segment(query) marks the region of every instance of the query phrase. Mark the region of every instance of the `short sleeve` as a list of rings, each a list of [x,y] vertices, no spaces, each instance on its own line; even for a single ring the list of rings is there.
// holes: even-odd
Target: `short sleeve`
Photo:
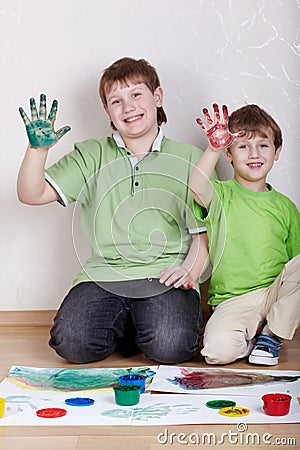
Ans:
[[[205,219],[207,216],[207,209],[199,204],[196,200],[193,200],[193,209],[195,216],[198,220],[205,220]]]
[[[101,165],[101,142],[91,139],[80,143],[76,143],[73,151],[61,158],[58,162],[54,164],[45,171],[45,177],[48,183],[54,188],[61,198],[61,203],[65,206],[77,200],[82,189]]]
[[[287,251],[290,259],[291,259],[299,254],[300,254],[300,214],[295,204],[291,202],[290,211],[290,217],[289,236],[287,242]]]

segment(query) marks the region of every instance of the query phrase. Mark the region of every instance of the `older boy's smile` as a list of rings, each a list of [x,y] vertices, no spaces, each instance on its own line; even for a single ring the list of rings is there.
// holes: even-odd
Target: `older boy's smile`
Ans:
[[[146,84],[142,82],[128,80],[125,82],[116,82],[107,93],[106,97],[107,103],[104,107],[115,127],[121,135],[127,147],[129,149],[133,139],[141,138],[145,141],[153,142],[157,134],[158,127],[157,120],[157,108],[162,105],[162,90],[159,86],[153,94]]]
[[[135,116],[124,119],[125,122],[128,123],[133,122],[142,118],[143,116],[143,114],[138,114],[140,115],[135,115]]]

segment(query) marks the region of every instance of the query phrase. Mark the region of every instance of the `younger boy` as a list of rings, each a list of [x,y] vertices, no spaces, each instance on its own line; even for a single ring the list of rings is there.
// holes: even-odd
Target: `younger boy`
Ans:
[[[276,191],[266,180],[268,174],[279,157],[282,146],[282,137],[280,128],[270,115],[256,105],[247,105],[233,112],[228,121],[227,107],[223,106],[224,122],[220,121],[219,107],[214,103],[215,124],[205,108],[203,112],[209,126],[207,130],[201,119],[197,119],[198,124],[204,129],[209,140],[209,146],[197,163],[191,174],[190,185],[195,201],[195,212],[199,218],[205,218],[208,232],[209,248],[213,269],[209,291],[209,303],[212,307],[213,313],[205,328],[202,353],[208,364],[226,364],[249,355],[249,363],[268,365],[277,365],[283,339],[291,340],[299,325],[300,309],[300,215],[295,205],[285,196]],[[230,180],[209,182],[210,176],[223,151],[226,159],[233,166],[234,178]],[[255,344],[255,336],[261,332]]]
[[[113,136],[99,140],[91,139],[75,144],[75,149],[44,172],[48,151],[70,128],[65,127],[55,132],[53,128],[57,107],[55,101],[47,119],[45,95],[41,96],[39,115],[33,98],[31,102],[32,121],[20,108],[30,142],[18,176],[18,194],[21,201],[28,204],[37,205],[58,201],[65,206],[73,202],[80,202],[82,210],[82,224],[93,253],[75,279],[72,288],[57,313],[51,333],[50,345],[61,356],[73,363],[85,363],[104,359],[120,347],[128,355],[140,350],[151,360],[168,363],[176,363],[192,358],[198,349],[202,320],[199,295],[195,288],[203,265],[207,257],[206,230],[202,221],[196,221],[193,212],[193,201],[188,185],[191,168],[199,156],[199,149],[165,138],[161,125],[167,120],[162,106],[163,93],[156,70],[144,59],[121,58],[105,70],[100,82],[100,98],[114,130]]]

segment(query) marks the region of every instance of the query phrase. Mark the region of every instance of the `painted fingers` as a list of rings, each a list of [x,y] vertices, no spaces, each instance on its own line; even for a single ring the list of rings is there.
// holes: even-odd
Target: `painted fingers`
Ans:
[[[41,94],[40,99],[39,112],[37,109],[36,103],[34,98],[30,98],[31,121],[21,106],[19,111],[26,128],[26,130],[31,147],[38,148],[49,148],[56,144],[71,128],[68,126],[63,127],[57,131],[54,131],[54,123],[56,119],[58,104],[57,100],[53,101],[48,118],[47,115],[46,98],[45,94]]]
[[[214,116],[214,121],[211,117],[207,108],[203,108],[203,114],[208,126],[205,125],[201,118],[196,119],[197,124],[204,130],[210,144],[213,149],[220,150],[230,146],[234,141],[236,139],[245,135],[246,134],[243,130],[237,133],[230,133],[228,126],[228,122],[229,118],[228,113],[228,109],[226,105],[222,105],[223,122],[221,118],[219,107],[216,103],[213,104]]]

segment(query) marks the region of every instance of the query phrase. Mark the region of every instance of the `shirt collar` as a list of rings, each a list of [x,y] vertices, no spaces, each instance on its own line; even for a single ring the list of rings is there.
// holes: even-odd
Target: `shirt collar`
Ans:
[[[157,136],[154,141],[150,150],[151,151],[160,151],[161,149],[161,144],[163,139],[165,135],[164,130],[162,125],[160,128],[159,126],[159,131]],[[126,147],[124,142],[119,132],[118,131],[114,131],[112,135],[113,138],[115,142],[118,147],[126,149]]]

